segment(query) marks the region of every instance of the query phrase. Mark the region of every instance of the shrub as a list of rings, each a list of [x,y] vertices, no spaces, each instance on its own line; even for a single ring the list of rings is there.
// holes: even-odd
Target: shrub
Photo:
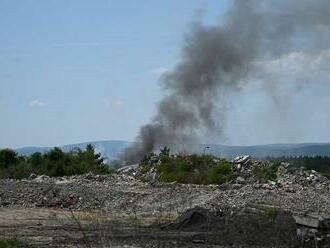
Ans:
[[[160,176],[160,181],[165,182],[189,183],[192,176],[193,168],[189,160],[184,159],[183,157],[179,157],[175,158],[173,157],[163,156],[161,159],[161,163],[158,167],[157,169]]]
[[[217,165],[210,169],[208,176],[208,182],[214,184],[222,184],[229,181],[233,180],[236,176],[233,173],[231,164],[227,161],[225,160],[221,160]]]
[[[14,151],[10,149],[3,149],[1,150],[0,151],[0,168],[4,168],[5,169],[10,167],[11,165],[16,164],[19,162],[19,158],[17,153]]]
[[[278,209],[274,207],[269,207],[271,208],[266,208],[262,214],[262,216],[268,219],[275,219],[277,216],[279,212],[279,210]]]
[[[21,243],[16,239],[0,239],[0,248],[15,248],[22,247]]]
[[[330,172],[322,172],[321,170],[321,175],[322,175],[328,179],[330,180]]]
[[[275,162],[268,166],[262,167],[257,167],[259,166],[254,167],[253,172],[254,176],[260,181],[265,182],[263,181],[273,180],[271,181],[276,180],[277,176],[277,172],[280,165],[280,163],[279,162]]]
[[[198,155],[180,155],[176,156],[161,156],[161,163],[157,168],[157,172],[159,175],[159,180],[163,182],[193,183],[194,184],[221,184],[228,181],[233,180],[235,176],[232,171],[232,167],[230,163],[225,160],[221,160],[218,164],[213,156],[205,155],[200,156]]]

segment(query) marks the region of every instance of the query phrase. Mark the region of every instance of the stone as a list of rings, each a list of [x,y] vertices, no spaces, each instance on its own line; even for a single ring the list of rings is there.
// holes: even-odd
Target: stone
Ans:
[[[28,178],[30,180],[37,178],[37,175],[33,173],[32,172]]]
[[[245,183],[245,179],[243,177],[239,176],[236,178],[236,182],[239,184],[241,184]]]

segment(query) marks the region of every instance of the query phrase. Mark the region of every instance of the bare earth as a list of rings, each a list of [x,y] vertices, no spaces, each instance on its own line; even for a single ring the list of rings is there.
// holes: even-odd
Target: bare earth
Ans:
[[[298,229],[295,225],[293,218],[275,217],[264,218],[262,213],[273,208],[288,213],[300,216],[314,215],[318,218],[327,218],[330,214],[330,186],[329,181],[305,182],[295,175],[289,176],[290,183],[271,183],[266,184],[254,183],[231,184],[219,186],[213,185],[206,186],[173,184],[149,184],[126,175],[97,176],[87,175],[61,178],[40,178],[25,180],[0,180],[0,237],[18,237],[28,247],[125,247],[195,247],[222,247],[235,245],[237,240],[237,247],[268,247],[267,238],[273,231],[271,225],[285,226],[283,232],[295,236]],[[192,222],[184,220],[175,226],[178,217],[187,211],[197,207],[203,208],[215,214],[210,219],[211,226],[205,227],[205,215],[192,214]],[[300,242],[294,237],[286,242],[279,242],[277,247],[292,247]],[[260,240],[253,244],[251,240],[253,236],[258,236],[259,231]],[[220,223],[229,227],[221,229]],[[280,230],[278,235],[284,237]]]

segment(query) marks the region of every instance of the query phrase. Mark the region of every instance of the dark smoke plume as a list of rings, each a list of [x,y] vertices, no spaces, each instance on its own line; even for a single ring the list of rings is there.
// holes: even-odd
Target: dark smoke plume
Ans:
[[[202,135],[220,137],[226,122],[226,92],[244,90],[244,85],[252,81],[254,77],[263,80],[265,84],[272,84],[273,80],[267,80],[267,74],[260,72],[261,68],[256,65],[265,61],[278,58],[288,53],[302,51],[308,53],[316,53],[329,48],[328,40],[330,29],[330,0],[235,0],[227,13],[224,24],[211,26],[207,26],[201,23],[194,23],[186,35],[182,51],[182,59],[173,70],[162,76],[162,85],[167,93],[157,106],[157,113],[152,122],[142,127],[134,145],[126,150],[120,158],[127,163],[136,163],[145,155],[162,146],[168,145],[177,149],[204,139]],[[264,88],[273,89],[274,85],[265,85]]]

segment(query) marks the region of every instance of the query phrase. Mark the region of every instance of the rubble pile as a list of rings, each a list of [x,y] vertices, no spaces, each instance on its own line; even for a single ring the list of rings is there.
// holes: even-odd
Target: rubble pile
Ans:
[[[89,174],[77,176],[52,178],[44,175],[39,176],[33,175],[26,179],[20,180],[6,179],[0,181],[0,207],[48,208],[82,210],[95,210],[113,214],[128,214],[137,213],[143,215],[153,215],[161,213],[170,213],[177,216],[195,207],[200,207],[221,215],[229,215],[242,212],[258,214],[262,213],[261,208],[280,209],[291,213],[296,216],[297,223],[303,227],[298,229],[303,233],[309,233],[312,229],[314,234],[323,239],[330,234],[328,231],[321,235],[314,223],[328,223],[320,220],[330,220],[330,181],[315,171],[289,168],[288,164],[283,163],[277,168],[276,180],[260,181],[253,176],[254,167],[264,168],[271,164],[267,162],[254,161],[250,158],[246,158],[239,163],[233,161],[232,166],[237,176],[235,180],[221,185],[202,185],[157,182],[156,168],[158,161],[147,167],[133,166],[111,175],[99,175]],[[325,230],[330,229],[330,225]],[[324,228],[324,224],[320,224]]]
[[[149,182],[154,182],[158,181],[159,177],[159,176],[157,173],[157,167],[160,165],[161,161],[159,158],[159,156],[155,154],[153,154],[144,161],[136,167],[135,168],[135,172],[134,170],[133,175],[137,178],[142,181]]]
[[[8,179],[0,181],[0,206],[47,207],[81,209],[98,209],[106,211],[130,211],[134,208],[144,212],[171,211],[176,210],[177,212],[184,211],[194,206],[202,206],[213,210],[236,209],[241,209],[251,204],[265,204],[285,209],[303,212],[313,211],[330,213],[330,184],[328,180],[317,172],[298,169],[289,169],[287,164],[282,164],[277,170],[277,179],[273,181],[261,182],[255,179],[251,174],[254,166],[266,166],[265,162],[253,161],[249,158],[237,174],[237,178],[232,182],[221,185],[204,185],[165,183],[157,182],[156,169],[143,171],[137,167],[125,170],[120,173],[109,175],[99,175],[89,174],[77,176],[52,178],[44,175],[39,176],[31,175],[29,179],[18,180]],[[140,180],[142,174],[144,181]],[[236,164],[232,163],[234,169]],[[153,179],[148,181],[147,177]]]
[[[253,184],[258,187],[269,189],[273,189],[281,187],[289,191],[291,190],[291,185],[297,184],[301,186],[310,187],[323,188],[329,186],[329,180],[314,170],[306,170],[302,168],[289,168],[289,164],[285,162],[281,163],[277,170],[276,179],[261,182],[254,173],[255,169],[264,169],[274,165],[274,162],[255,160],[248,155],[239,156],[231,161],[233,171],[236,176],[236,180],[231,183],[238,184]],[[143,164],[124,167],[118,170],[118,173],[132,176],[144,182],[157,183],[159,176],[157,173],[157,168],[161,163],[161,161],[157,155],[153,155]],[[239,187],[237,184],[235,187]]]
[[[283,186],[287,186],[291,184],[298,184],[307,187],[311,186],[313,187],[320,188],[327,187],[329,184],[329,180],[325,177],[323,176],[319,173],[313,170],[305,170],[302,168],[293,169],[289,169],[289,164],[285,163],[282,163],[282,166],[278,168],[277,178],[277,182],[278,184]]]

